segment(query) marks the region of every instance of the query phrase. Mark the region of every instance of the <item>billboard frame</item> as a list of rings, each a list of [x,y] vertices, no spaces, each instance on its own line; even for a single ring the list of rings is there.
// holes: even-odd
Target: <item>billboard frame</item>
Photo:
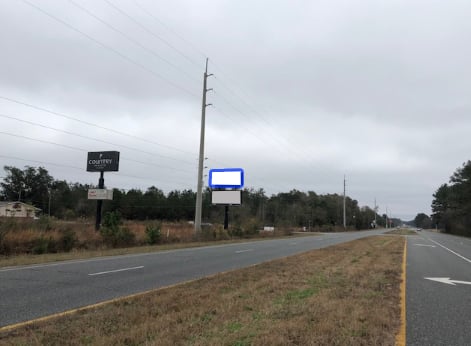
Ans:
[[[239,189],[243,188],[244,184],[244,170],[241,168],[223,168],[221,169],[209,169],[209,175],[208,184],[210,188],[215,189]],[[214,183],[214,175],[218,174],[218,172],[220,177],[222,175],[219,173],[227,173],[223,180],[226,179],[228,180],[227,182],[219,183],[218,182]],[[230,176],[234,176],[234,173],[239,173],[238,183],[236,182],[230,181]],[[221,179],[219,176],[217,179]]]

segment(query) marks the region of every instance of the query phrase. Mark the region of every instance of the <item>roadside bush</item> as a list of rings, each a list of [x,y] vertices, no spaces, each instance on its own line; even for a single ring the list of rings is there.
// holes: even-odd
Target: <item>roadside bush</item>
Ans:
[[[11,231],[15,231],[20,229],[21,228],[16,218],[10,217],[3,217],[1,218],[0,219],[0,233],[6,234],[7,232]]]
[[[221,225],[215,225],[217,226],[213,226],[214,241],[215,240],[227,240],[231,238],[229,234],[228,230],[224,230],[223,226]]]
[[[0,255],[4,255],[9,253],[9,250],[4,241],[6,235],[8,231],[1,228],[0,229]]]
[[[33,242],[32,253],[35,254],[56,253],[57,251],[57,242],[51,237],[46,237],[42,236],[38,238],[36,238]]]
[[[61,250],[67,252],[71,251],[76,245],[78,243],[78,239],[76,234],[74,231],[70,229],[65,229],[67,230],[62,231],[62,235],[60,239],[60,242]]]
[[[242,238],[244,236],[244,232],[240,225],[237,225],[232,228],[230,228],[230,235],[236,237]]]
[[[135,234],[131,232],[130,228],[124,227],[119,227],[117,233],[115,234],[113,247],[129,246],[134,245],[135,238]]]
[[[54,228],[54,224],[52,220],[52,218],[47,215],[41,215],[38,221],[38,228],[43,231],[49,231],[53,229]]]
[[[250,218],[250,219],[246,221],[242,228],[243,228],[245,234],[248,235],[257,235],[262,227],[261,222],[256,218]]]
[[[72,220],[76,219],[76,215],[74,211],[70,209],[67,209],[64,213],[63,218],[66,220]]]
[[[159,243],[161,240],[161,223],[157,223],[146,226],[145,232],[146,236],[146,242],[151,245]]]
[[[129,228],[125,227],[121,227],[122,222],[120,213],[116,211],[114,212],[109,212],[105,214],[103,224],[100,230],[100,232],[106,244],[113,247],[126,246],[133,245],[135,238],[135,234],[131,232]]]

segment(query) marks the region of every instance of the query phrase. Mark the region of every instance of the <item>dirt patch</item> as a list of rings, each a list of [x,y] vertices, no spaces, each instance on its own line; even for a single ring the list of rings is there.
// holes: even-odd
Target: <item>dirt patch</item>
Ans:
[[[63,317],[37,323],[0,335],[0,343],[10,345],[74,345],[78,344],[111,345],[359,345],[395,345],[395,336],[400,326],[400,295],[401,269],[404,237],[372,237],[298,255],[160,290],[130,299],[123,300]]]

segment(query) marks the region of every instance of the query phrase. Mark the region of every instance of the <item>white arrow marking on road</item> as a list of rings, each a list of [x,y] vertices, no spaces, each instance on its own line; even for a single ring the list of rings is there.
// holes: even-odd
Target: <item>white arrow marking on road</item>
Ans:
[[[450,278],[432,278],[424,277],[424,279],[435,281],[450,285],[462,284],[471,285],[471,282],[466,281],[450,280]]]
[[[435,248],[436,246],[435,245],[423,244],[413,244],[416,246],[428,247],[432,247]]]
[[[137,266],[139,267],[126,268],[109,271],[107,271],[95,273],[87,274],[90,276],[94,276],[106,274],[119,272],[140,269],[144,268],[144,266]]]
[[[239,250],[234,252],[238,254],[241,253],[253,251],[253,249],[248,249],[246,250]]]

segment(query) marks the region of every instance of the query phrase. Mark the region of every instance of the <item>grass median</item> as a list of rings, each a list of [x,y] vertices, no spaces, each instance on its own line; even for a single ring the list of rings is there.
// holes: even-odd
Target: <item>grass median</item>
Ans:
[[[404,237],[375,236],[297,255],[155,291],[131,298],[124,299],[62,317],[32,324],[0,334],[0,343],[8,345],[62,345],[67,344],[122,345],[393,345],[400,323],[400,290],[402,257],[404,242]]]
[[[405,228],[399,228],[401,229],[396,229],[385,233],[385,234],[396,235],[406,235],[404,236],[411,235],[417,235],[417,232],[413,230]]]

